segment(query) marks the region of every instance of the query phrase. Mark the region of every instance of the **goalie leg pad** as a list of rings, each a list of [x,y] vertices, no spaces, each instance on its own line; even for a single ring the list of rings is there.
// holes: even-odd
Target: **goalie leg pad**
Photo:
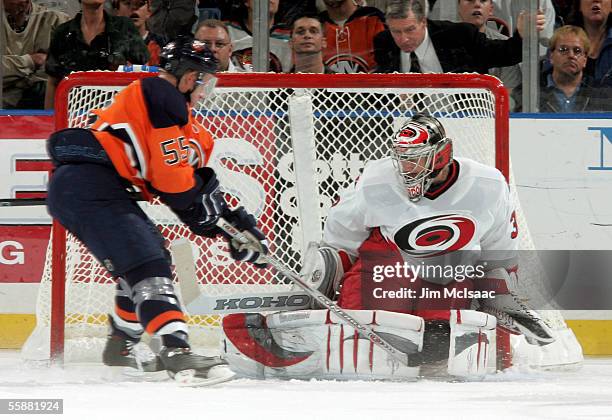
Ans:
[[[418,376],[418,367],[401,367],[393,358],[366,338],[361,336],[351,327],[344,324],[327,310],[306,310],[265,315],[259,314],[234,314],[223,317],[222,346],[223,355],[233,370],[244,376],[258,378],[274,377],[279,378],[361,379],[412,380]],[[347,311],[362,324],[372,325],[378,333],[400,350],[409,353],[417,353],[422,349],[423,321],[420,317],[382,311]]]
[[[476,380],[481,379],[487,374],[487,363],[495,357],[496,329],[496,317],[480,312],[462,309],[446,311],[447,318],[441,313],[430,313],[434,316],[425,322],[425,329],[423,351],[423,365],[420,373],[426,377],[452,377],[461,379]]]
[[[450,342],[448,364],[448,375],[468,379],[481,379],[487,374],[487,364],[491,357],[495,357],[495,350],[496,318],[488,314],[471,310],[452,310],[449,322],[450,326]]]

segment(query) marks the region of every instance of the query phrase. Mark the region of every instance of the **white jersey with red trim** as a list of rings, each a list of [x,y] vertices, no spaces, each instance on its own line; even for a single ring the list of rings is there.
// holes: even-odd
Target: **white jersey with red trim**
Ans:
[[[514,258],[518,243],[518,233],[513,205],[510,200],[509,187],[500,171],[467,158],[455,158],[450,165],[449,177],[444,183],[434,186],[417,202],[410,201],[391,158],[385,158],[368,163],[358,181],[342,195],[339,202],[330,209],[324,231],[323,242],[337,249],[342,249],[358,257],[358,250],[374,228],[378,228],[386,240],[396,245],[405,257],[419,258],[441,255],[453,251],[472,251],[483,260],[509,260]]]

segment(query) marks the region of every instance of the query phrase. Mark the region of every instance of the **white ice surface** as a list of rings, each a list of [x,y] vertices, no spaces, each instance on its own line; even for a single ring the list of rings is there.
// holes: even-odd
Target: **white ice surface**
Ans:
[[[0,350],[0,398],[64,398],[64,416],[47,415],[43,418],[120,420],[143,419],[189,420],[194,419],[309,419],[313,420],[340,419],[496,419],[612,419],[612,359],[588,358],[580,370],[571,372],[510,372],[491,376],[481,383],[452,383],[423,380],[413,383],[310,381],[247,380],[242,379],[208,388],[180,388],[170,382],[139,382],[128,379],[102,366],[72,366],[64,369],[24,366],[16,352]]]

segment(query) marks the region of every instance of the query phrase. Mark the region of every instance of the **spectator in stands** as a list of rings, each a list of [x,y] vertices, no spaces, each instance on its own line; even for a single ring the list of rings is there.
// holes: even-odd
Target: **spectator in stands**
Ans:
[[[375,41],[377,68],[379,72],[472,72],[487,73],[489,68],[515,65],[522,60],[522,35],[524,28],[524,15],[521,15],[518,24],[518,29],[509,40],[490,40],[473,25],[465,23],[456,23],[445,21],[436,21],[427,19],[426,0],[390,0],[387,8],[386,21],[389,29],[377,35]],[[539,14],[537,18],[538,31],[544,27],[544,14]]]
[[[276,23],[287,27],[291,27],[291,24],[299,17],[309,15],[313,15],[318,13],[315,0],[286,1],[286,0],[279,3],[279,10],[275,17]]]
[[[372,72],[376,65],[374,54],[374,37],[385,30],[383,13],[379,9],[359,6],[354,0],[324,0],[326,10],[320,14],[321,20],[325,25],[327,46],[324,51],[323,57],[325,65],[338,73]]]
[[[116,16],[130,17],[136,10],[140,9],[143,5],[147,3],[147,0],[112,0],[111,3],[113,14]]]
[[[570,18],[570,23],[577,26],[583,27],[589,38],[591,47],[587,61],[585,73],[593,77],[596,84],[608,87],[612,87],[612,18],[610,14],[612,0],[574,0],[572,16]]]
[[[294,64],[290,73],[334,73],[331,69],[324,65],[323,58],[323,51],[326,45],[326,40],[324,36],[324,30],[323,25],[319,18],[315,15],[305,15],[296,19],[291,28],[291,34],[289,44],[293,52]]]
[[[211,19],[220,20],[222,15],[221,8],[221,1],[215,0],[197,0],[198,16],[198,22]]]
[[[367,0],[364,5],[374,7],[380,10],[384,13],[386,10],[388,0]],[[431,0],[430,0],[430,4],[431,2]]]
[[[566,22],[567,24],[572,8],[573,0],[553,0],[553,5],[555,8],[557,16],[557,22],[560,22],[562,27]]]
[[[74,18],[57,27],[53,33],[45,67],[48,77],[47,88],[45,98],[45,108],[49,109],[53,107],[56,86],[62,78],[74,71],[103,70],[116,70],[121,64],[145,64],[148,60],[148,55],[146,47],[135,26],[129,18],[113,16],[104,11],[104,0],[81,0],[82,12],[77,14]]]
[[[233,56],[234,62],[247,71],[251,71],[252,67],[252,54],[253,40],[252,35],[253,25],[253,2],[256,0],[242,0],[238,9],[235,19],[227,24],[234,51]],[[288,45],[289,32],[287,27],[276,25],[275,17],[279,7],[279,0],[269,0],[269,19],[270,38],[269,42],[270,56],[269,71],[278,72],[286,72],[290,70],[291,66],[291,52]]]
[[[233,20],[233,16],[234,16],[236,11],[239,6],[237,3],[241,2],[241,0],[217,0],[216,2],[219,8],[221,13],[221,17],[219,20],[225,21],[226,20]]]
[[[540,84],[539,101],[539,112],[561,112],[568,113],[573,112],[606,111],[612,110],[612,103],[603,96],[599,90],[593,88],[590,77],[584,74],[587,59],[590,49],[590,41],[582,28],[570,25],[566,25],[556,30],[551,40],[550,57],[552,64],[552,70],[543,72]],[[522,90],[520,86],[512,93],[517,105],[515,111],[521,111]]]
[[[458,0],[458,14],[461,21],[475,25],[479,31],[485,34],[488,39],[508,39],[508,37],[502,34],[497,30],[487,25],[488,20],[493,14],[493,5],[492,0]],[[521,83],[522,79],[520,66],[518,64],[513,66],[489,69],[489,74],[496,76],[503,82],[506,88],[510,91]]]
[[[64,13],[48,10],[42,6],[33,4],[31,0],[4,0],[4,17],[1,29],[4,33],[2,38],[6,40],[6,48],[5,53],[2,57],[2,83],[3,95],[2,108],[15,108],[42,109],[44,105],[44,94],[47,76],[44,71],[52,31],[58,26],[70,18]]]
[[[149,20],[149,30],[152,32],[161,36],[167,40],[175,39],[178,35],[192,36],[192,28],[197,19],[195,11],[196,5],[195,0],[150,0],[150,5],[152,14]]]
[[[520,14],[525,8],[525,2],[520,0],[492,0],[494,8],[493,11],[494,16],[501,19],[508,25],[510,33],[514,32],[517,28],[518,19]],[[540,45],[540,55],[543,56],[546,54],[549,40],[553,33],[556,17],[556,12],[551,0],[538,0],[540,8],[545,17],[545,22],[542,29],[539,33]],[[444,6],[445,2],[440,0],[433,5],[430,17],[432,19],[440,19],[440,9]]]
[[[218,62],[218,72],[238,72],[244,70],[233,63],[231,59],[232,51],[232,45],[227,27],[222,21],[214,19],[208,19],[199,23],[195,32],[195,38],[206,43],[213,53]]]
[[[130,18],[136,27],[147,48],[149,55],[148,65],[155,66],[159,66],[159,58],[162,48],[167,42],[163,37],[150,31],[148,28],[148,21],[151,15],[150,3],[146,0],[138,3],[142,5],[137,9],[131,9],[132,11],[128,17]]]

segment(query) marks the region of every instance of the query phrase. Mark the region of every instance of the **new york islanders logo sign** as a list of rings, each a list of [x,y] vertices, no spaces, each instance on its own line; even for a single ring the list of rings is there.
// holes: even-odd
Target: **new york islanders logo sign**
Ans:
[[[397,231],[394,236],[394,241],[400,249],[410,255],[421,257],[432,257],[441,255],[446,253],[463,249],[473,239],[475,232],[475,221],[465,215],[451,214],[430,217],[417,220],[404,226]]]
[[[346,54],[337,54],[327,59],[324,64],[332,70],[337,73],[366,73],[370,71],[368,64],[364,59],[356,55]]]

